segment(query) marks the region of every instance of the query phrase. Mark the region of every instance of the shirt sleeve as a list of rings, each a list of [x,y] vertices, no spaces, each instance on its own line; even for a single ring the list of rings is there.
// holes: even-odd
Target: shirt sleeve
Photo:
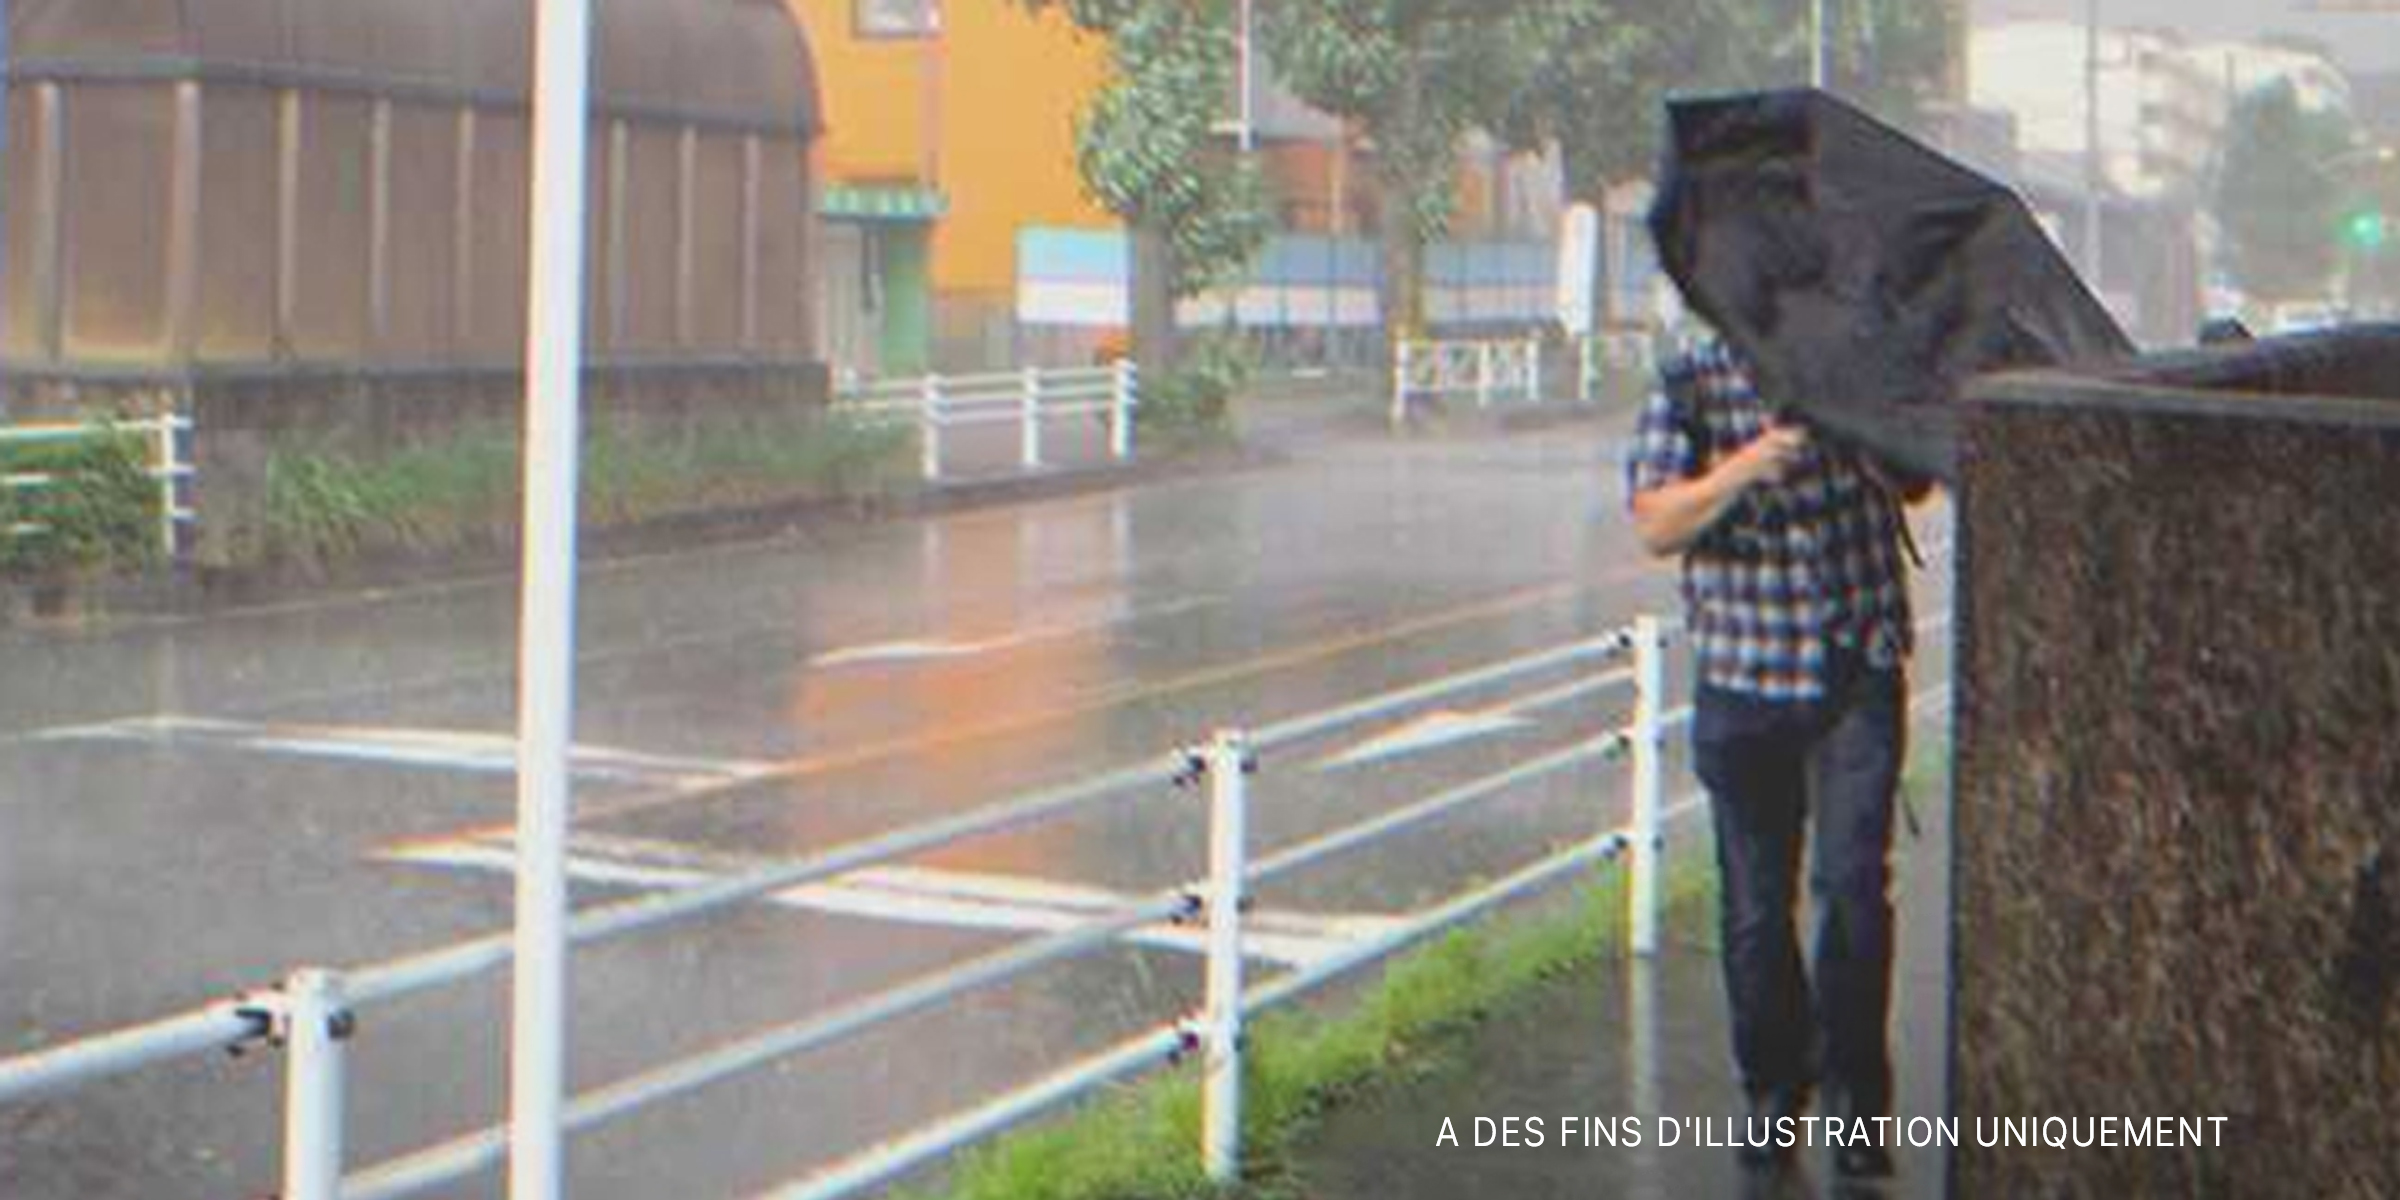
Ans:
[[[1687,479],[1697,473],[1697,451],[1678,411],[1679,402],[1672,389],[1663,385],[1655,388],[1642,407],[1624,464],[1627,505],[1639,493]]]

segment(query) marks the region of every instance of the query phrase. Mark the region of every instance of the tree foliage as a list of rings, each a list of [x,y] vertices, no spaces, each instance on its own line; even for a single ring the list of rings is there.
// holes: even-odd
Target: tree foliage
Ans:
[[[1470,128],[1497,128],[1529,62],[1527,14],[1555,0],[1310,0],[1266,5],[1261,37],[1279,79],[1307,104],[1349,123],[1371,147],[1383,213],[1388,327],[1397,338],[1421,326],[1423,249],[1446,232],[1455,210],[1454,171],[1458,141]]]
[[[1079,173],[1093,199],[1131,226],[1163,236],[1171,247],[1170,293],[1177,298],[1194,296],[1237,275],[1263,245],[1271,224],[1266,192],[1256,166],[1231,154],[1216,126],[1233,91],[1236,47],[1232,4],[1225,0],[1024,0],[1033,9],[1059,8],[1080,27],[1108,39],[1111,70],[1107,81],[1079,115],[1076,138]]]
[[[1554,143],[1560,150],[1569,195],[1596,203],[1609,187],[1648,174],[1658,158],[1662,102],[1672,94],[1786,85],[1806,80],[1811,62],[1805,6],[1782,0],[1549,0],[1521,11],[1518,41],[1532,56],[1499,126],[1512,144],[1528,148]],[[1828,0],[1830,86],[1836,93],[1904,126],[1917,120],[1955,53],[1945,9],[1937,0]]]
[[[2231,273],[2243,291],[2265,300],[2291,300],[2323,295],[2337,264],[2344,199],[2332,164],[2350,149],[2354,135],[2349,121],[2337,112],[2306,109],[2289,83],[2277,83],[2250,93],[2238,101],[2230,121],[2224,155],[2213,197],[2213,210],[2226,239]]]

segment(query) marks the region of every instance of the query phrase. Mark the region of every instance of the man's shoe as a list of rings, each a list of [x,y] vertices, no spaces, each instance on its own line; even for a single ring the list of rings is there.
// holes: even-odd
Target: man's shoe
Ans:
[[[1877,1180],[1891,1178],[1895,1172],[1894,1162],[1887,1149],[1875,1145],[1850,1145],[1837,1148],[1833,1157],[1837,1175],[1850,1180]]]
[[[1781,1123],[1784,1119],[1797,1117],[1805,1110],[1808,1101],[1805,1092],[1796,1088],[1780,1088],[1752,1094],[1744,1123],[1737,1136],[1737,1160],[1746,1167],[1756,1169],[1779,1167],[1792,1159],[1792,1148],[1781,1144]]]

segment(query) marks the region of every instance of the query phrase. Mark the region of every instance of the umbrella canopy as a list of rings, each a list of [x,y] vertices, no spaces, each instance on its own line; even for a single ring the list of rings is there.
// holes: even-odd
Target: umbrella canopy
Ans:
[[[1962,384],[1975,374],[2006,367],[2073,364],[2130,355],[2135,349],[2012,191],[1820,91],[1798,89],[1671,102],[1659,191],[1649,218],[1660,261],[1687,299],[1749,363],[1763,398],[1861,446],[1907,474],[1949,480],[1955,457],[1954,404]]]

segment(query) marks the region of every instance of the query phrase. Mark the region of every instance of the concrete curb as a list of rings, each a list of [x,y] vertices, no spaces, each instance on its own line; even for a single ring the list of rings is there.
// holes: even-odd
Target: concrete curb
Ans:
[[[1273,467],[1288,461],[1288,456],[1264,447],[1231,445],[1134,463],[960,480],[937,488],[878,498],[834,500],[813,499],[671,515],[584,532],[583,549],[588,562],[601,563],[677,548],[767,539],[807,526],[856,526],[1051,500]],[[51,626],[88,631],[119,618],[203,616],[269,602],[381,590],[403,585],[507,578],[515,569],[519,543],[512,537],[456,550],[384,549],[331,565],[287,562],[175,571],[101,581],[57,615],[33,614],[27,585],[0,580],[0,630],[38,630]]]

